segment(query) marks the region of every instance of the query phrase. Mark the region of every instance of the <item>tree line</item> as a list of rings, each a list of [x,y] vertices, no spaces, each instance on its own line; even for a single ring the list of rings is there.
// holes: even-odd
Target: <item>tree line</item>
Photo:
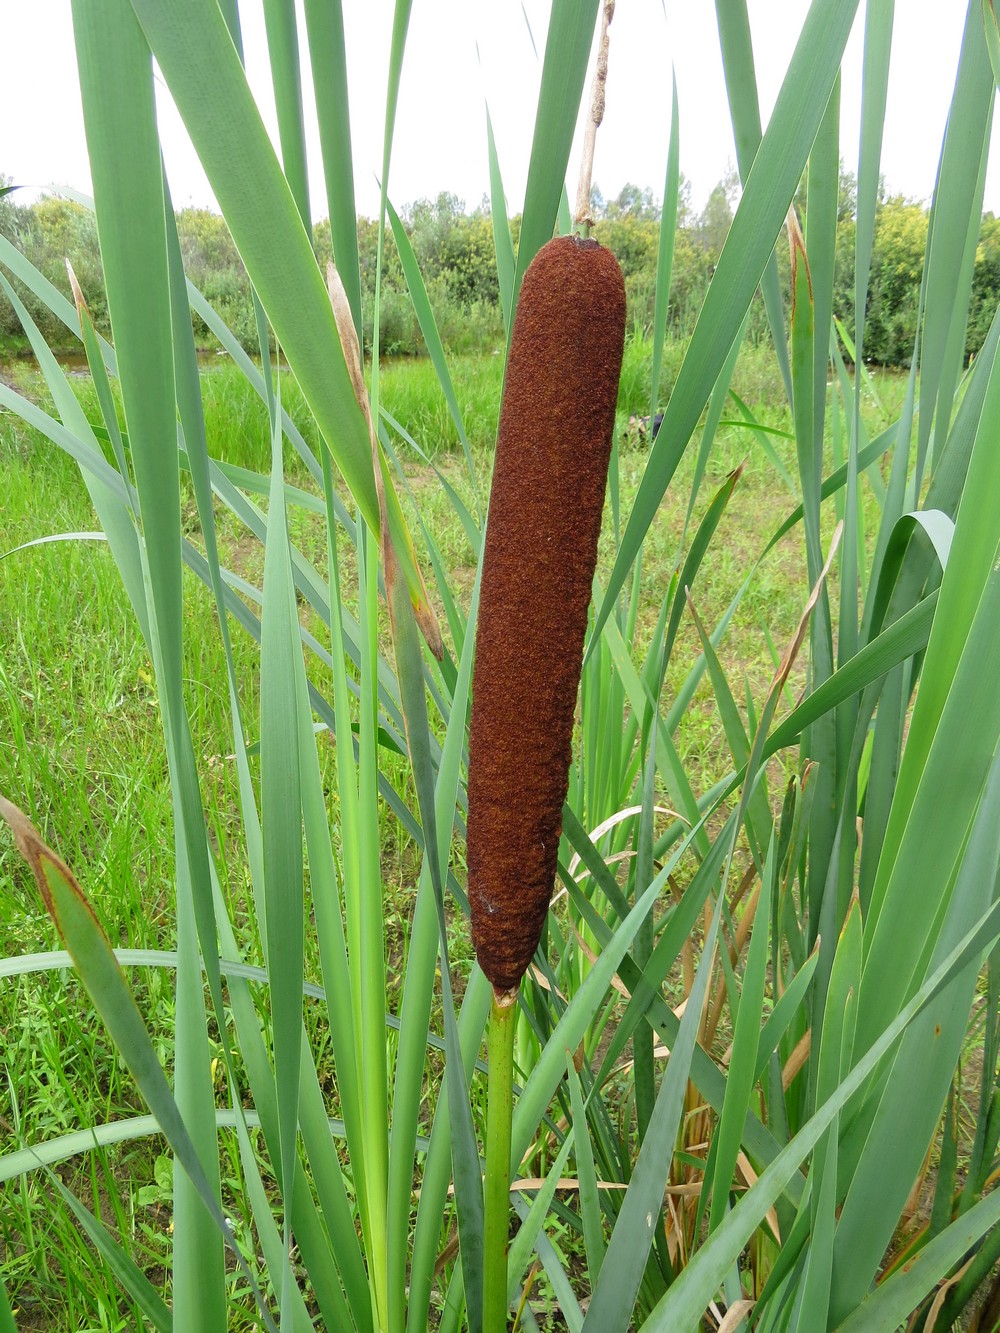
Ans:
[[[503,334],[491,215],[487,199],[470,211],[454,194],[445,192],[400,210],[427,287],[442,338],[452,351],[488,351],[500,346]],[[865,334],[865,357],[883,365],[908,366],[916,331],[919,290],[928,228],[928,211],[921,203],[883,192],[879,200]],[[76,203],[53,195],[25,205],[10,191],[0,193],[0,233],[13,242],[57,288],[69,294],[64,260],[70,259],[97,325],[107,332],[107,310],[94,215]],[[731,172],[714,188],[700,213],[692,207],[690,182],[680,180],[667,334],[681,341],[690,335],[727,235],[739,196],[738,178]],[[625,277],[631,327],[648,332],[652,325],[662,209],[651,190],[627,184],[615,198],[606,201],[596,186],[592,194],[593,235],[616,253]],[[257,343],[247,276],[222,218],[209,210],[188,208],[175,215],[187,273],[248,349]],[[418,355],[424,347],[391,233],[386,230],[379,343],[382,355]],[[966,354],[976,354],[1000,300],[1000,219],[985,213],[976,254]],[[854,258],[856,188],[852,175],[842,172],[838,222],[835,315],[854,339]],[[371,351],[378,227],[373,219],[358,217],[358,237],[367,353]],[[26,344],[10,302],[0,299],[0,354],[12,354]],[[46,308],[22,291],[27,306],[53,346],[67,345],[72,339]],[[314,244],[321,266],[333,256],[329,223],[325,219],[314,227]],[[747,333],[757,342],[770,336],[760,302]],[[788,247],[778,242],[779,273],[787,290]],[[208,346],[212,340],[203,323],[194,316],[196,337]],[[510,224],[516,247],[521,218],[514,216]]]

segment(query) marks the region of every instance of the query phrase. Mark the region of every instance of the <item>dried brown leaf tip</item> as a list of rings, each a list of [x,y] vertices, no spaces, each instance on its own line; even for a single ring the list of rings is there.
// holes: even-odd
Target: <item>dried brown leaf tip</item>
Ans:
[[[555,239],[540,250],[524,276],[515,320],[503,397],[485,546],[472,697],[467,838],[472,934],[480,965],[498,994],[515,990],[537,947],[554,884],[562,810],[568,784],[573,721],[614,425],[625,332],[625,296],[621,270],[612,254],[595,242],[568,237]]]
[[[386,462],[375,431],[368,392],[364,377],[362,353],[345,288],[334,263],[327,263],[327,287],[338,333],[355,396],[366,423],[372,450],[374,475],[380,518],[380,542],[390,611],[395,603],[393,580],[405,579],[399,555],[393,544],[391,515],[385,483]],[[432,653],[440,662],[444,658],[444,649],[439,626],[404,523],[401,530],[414,579],[409,593],[415,619]]]
[[[0,818],[7,823],[13,835],[16,848],[27,863],[33,874],[47,910],[62,937],[63,929],[58,909],[53,896],[50,875],[59,878],[92,918],[96,919],[83,891],[65,862],[44,842],[31,822],[18,807],[0,794]]]

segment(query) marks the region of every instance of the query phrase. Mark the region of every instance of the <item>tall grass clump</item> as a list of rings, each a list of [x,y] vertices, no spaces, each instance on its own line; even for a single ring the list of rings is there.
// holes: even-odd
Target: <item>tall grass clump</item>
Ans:
[[[524,209],[515,250],[491,128],[492,222],[508,356],[490,524],[483,452],[406,231],[389,200],[392,138],[410,5],[397,5],[386,94],[379,255],[389,226],[448,419],[418,425],[393,413],[388,373],[361,371],[362,306],[341,5],[270,6],[268,37],[279,124],[280,162],[244,77],[238,5],[73,0],[74,29],[112,338],[94,329],[84,278],[71,305],[2,237],[0,283],[45,375],[46,406],[0,381],[0,403],[75,463],[133,615],[162,741],[154,784],[171,830],[155,931],[139,905],[131,927],[94,891],[101,830],[76,838],[25,779],[52,736],[33,711],[3,645],[0,678],[16,729],[17,760],[2,767],[3,875],[24,902],[36,884],[62,947],[12,951],[0,966],[72,1045],[94,1010],[104,1025],[96,1089],[61,1080],[58,1128],[39,1110],[47,1091],[5,1090],[0,1173],[16,1223],[0,1250],[0,1330],[37,1300],[24,1255],[71,1274],[48,1324],[190,1330],[504,1328],[844,1330],[993,1326],[997,1305],[1000,864],[999,320],[968,368],[964,348],[1000,44],[991,6],[970,2],[938,169],[911,364],[901,407],[869,411],[863,334],[850,346],[832,320],[840,158],[858,154],[853,328],[864,331],[893,31],[891,6],[812,0],[766,131],[762,131],[745,3],[717,6],[743,196],[682,361],[665,346],[682,128],[675,105],[661,164],[664,184],[651,344],[627,358],[624,407],[663,419],[641,458],[613,420],[625,315],[596,267],[568,311],[540,275],[606,253],[571,239],[565,184],[598,14],[598,0],[552,0]],[[153,60],[186,123],[254,289],[257,363],[186,277],[155,125]],[[228,458],[191,335],[193,309],[261,404],[247,450]],[[401,451],[447,433],[465,474],[460,492],[442,468],[436,479],[475,571],[460,581]],[[299,54],[312,61],[335,267],[328,284],[311,245]],[[768,620],[752,650],[773,664],[762,685],[729,630],[778,569],[797,609],[786,634]],[[86,347],[93,396],[77,397],[14,285],[29,288]],[[751,558],[718,566],[748,469],[770,467],[781,507],[753,515]],[[841,144],[839,68],[855,20],[865,36],[860,144]],[[136,1157],[156,1164],[159,1250],[137,1226]],[[686,762],[680,737],[710,717],[717,740],[705,762]],[[739,359],[751,312],[769,323],[773,352]],[[405,893],[389,879],[385,847],[395,838],[412,872]],[[793,302],[786,310],[774,254],[787,242]],[[544,656],[563,676],[559,697],[545,695]],[[591,564],[602,492],[606,509],[601,562]],[[496,986],[506,1011],[482,1049]],[[606,480],[587,448],[612,441]],[[566,586],[542,586],[549,549]],[[13,554],[28,580],[40,547]],[[554,763],[542,781],[531,768],[539,747]],[[465,942],[470,899],[479,964]],[[734,431],[752,452],[732,460]]]

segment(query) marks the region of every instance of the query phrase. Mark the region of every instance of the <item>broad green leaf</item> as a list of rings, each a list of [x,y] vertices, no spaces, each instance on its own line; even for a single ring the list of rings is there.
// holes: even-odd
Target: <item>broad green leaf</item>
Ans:
[[[279,1180],[287,1191],[294,1173],[297,1137],[301,1057],[301,987],[304,963],[304,906],[302,810],[297,720],[307,696],[298,639],[298,621],[283,500],[281,421],[276,414],[272,424],[272,483],[265,562],[261,649],[261,821],[263,838],[265,956],[271,982],[272,1033],[280,1152]],[[285,1216],[284,1270],[281,1275],[282,1314],[285,1318],[294,1281],[288,1253],[291,1238],[287,1208]]]
[[[200,940],[218,1022],[224,1025],[221,985],[217,964],[205,824],[183,694],[180,497],[172,335],[162,165],[156,127],[151,57],[141,30],[126,0],[74,4],[74,31],[106,289],[112,323],[141,524],[150,648],[156,674],[175,812],[178,952],[175,1081],[177,1104],[213,1192],[215,1208],[209,1207],[186,1161],[174,1188],[173,1298],[175,1319],[193,1328],[215,1329],[224,1318],[224,1251],[214,1223],[219,1197],[219,1169],[202,976],[195,945]],[[129,162],[127,184],[119,164]]]
[[[956,81],[939,163],[929,225],[924,280],[925,288],[920,377],[916,486],[920,484],[934,419],[939,450],[945,438],[957,376],[964,359],[964,335],[955,341],[951,326],[956,322],[964,334],[973,268],[963,261],[971,236],[979,237],[983,184],[981,167],[988,144],[995,92],[979,4],[969,0]]]
[[[505,328],[509,339],[512,322],[514,295],[514,279],[516,262],[511,235],[503,184],[490,113],[487,106],[487,127],[491,190],[491,218],[494,240],[499,288]]]
[[[4,1333],[18,1333],[4,1284],[0,1280],[0,1330]]]
[[[305,230],[311,235],[310,206],[296,17],[294,5],[287,0],[265,0],[263,8],[282,159],[283,170]]]
[[[709,1223],[710,1229],[718,1225],[727,1209],[729,1184],[734,1177],[745,1119],[750,1108],[755,1078],[767,963],[772,893],[777,869],[773,834],[761,878],[742,987],[737,1006],[734,998],[729,1006],[735,1011],[733,1038],[723,1111],[712,1141],[715,1158],[715,1172]]]
[[[904,1322],[924,1298],[1000,1220],[1000,1191],[994,1190],[925,1245],[913,1259],[882,1283],[838,1325],[841,1333],[879,1333]]]
[[[543,1227],[576,1137],[575,1126],[565,1135],[559,1150],[534,1198],[511,1246],[508,1258],[508,1303],[514,1303],[520,1281]],[[575,1073],[571,1066],[570,1078]]]
[[[673,260],[679,190],[679,114],[676,70],[672,70],[672,89],[670,131],[659,233],[654,310],[650,400],[650,417],[655,416],[658,407],[663,345],[665,339]]]
[[[716,15],[731,118],[741,182],[745,185],[761,141],[762,133],[754,59],[746,0],[722,3],[716,0]],[[786,344],[784,318],[776,259],[771,256],[761,286],[776,352],[787,394],[791,399],[791,383]]]
[[[592,1284],[598,1280],[607,1247],[604,1239],[602,1214],[593,1151],[579,1075],[570,1059],[567,1069],[573,1112],[573,1135],[567,1135],[567,1142],[572,1138],[575,1143],[575,1155],[579,1185],[579,1197],[588,1272]]]
[[[369,526],[378,530],[378,513],[370,451],[363,420],[352,390],[325,287],[292,195],[274,153],[219,7],[207,0],[193,0],[184,13],[144,0],[136,0],[133,8],[195,146],[238,249],[280,343],[333,454]]]
[[[334,260],[345,287],[356,329],[361,331],[361,291],[348,89],[348,78],[342,3],[338,0],[331,4],[318,0],[307,0],[304,6],[311,64],[314,70],[322,70],[322,77],[313,80]]]
[[[995,0],[982,0],[982,16],[988,52],[996,83],[1000,83],[1000,21],[997,14]]]

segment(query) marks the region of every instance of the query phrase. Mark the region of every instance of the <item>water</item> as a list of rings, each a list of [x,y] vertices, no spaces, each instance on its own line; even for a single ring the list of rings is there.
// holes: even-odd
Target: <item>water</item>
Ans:
[[[90,373],[89,367],[85,353],[81,350],[65,352],[56,352],[54,357],[67,375],[71,377],[88,377]],[[197,353],[199,367],[203,372],[216,369],[229,360],[228,354],[212,349],[201,349]],[[0,359],[0,376],[17,367],[24,367],[34,370],[38,370],[38,364],[33,355],[29,354],[8,360]]]

